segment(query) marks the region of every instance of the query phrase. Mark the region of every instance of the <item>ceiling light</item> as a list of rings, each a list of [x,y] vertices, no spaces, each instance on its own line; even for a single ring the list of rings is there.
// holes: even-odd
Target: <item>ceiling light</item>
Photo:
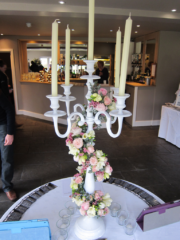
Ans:
[[[61,21],[56,22],[59,23],[61,23]]]
[[[110,32],[113,32],[113,30],[110,30]]]
[[[75,31],[73,28],[72,31]]]
[[[40,34],[37,35],[40,36]]]
[[[26,26],[30,28],[31,27],[31,23],[26,23]]]
[[[140,27],[140,25],[137,25],[137,27]]]
[[[60,4],[65,4],[65,2],[63,1],[59,1]]]
[[[136,30],[135,33],[138,33]]]
[[[1,35],[4,35],[2,32]]]
[[[174,12],[178,11],[175,9],[170,10],[173,12]]]

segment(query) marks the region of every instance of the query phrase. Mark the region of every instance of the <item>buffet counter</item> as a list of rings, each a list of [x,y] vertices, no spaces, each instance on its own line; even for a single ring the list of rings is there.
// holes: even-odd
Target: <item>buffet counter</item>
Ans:
[[[50,106],[50,102],[48,98],[46,98],[47,95],[51,95],[51,83],[47,82],[41,82],[34,80],[21,80],[20,83],[21,85],[22,109],[19,110],[17,114],[20,114],[46,120],[48,121],[52,121],[52,119],[44,116],[44,113],[51,110]],[[70,112],[73,112],[73,106],[78,103],[83,104],[87,104],[87,100],[85,97],[87,93],[87,86],[79,81],[80,82],[74,83],[70,82],[74,85],[71,89],[71,96],[75,96],[76,100],[70,103]],[[58,82],[58,94],[59,94],[63,95],[64,91],[64,89],[60,86],[65,83],[63,82]],[[59,118],[59,123],[66,124],[67,124],[67,116],[63,116],[65,117]],[[60,110],[65,111],[66,111],[66,107],[64,102],[59,102],[60,106]],[[104,88],[106,88],[109,93],[110,90],[110,86],[108,85],[102,85],[104,84],[100,85]]]
[[[130,96],[126,101],[126,109],[132,113],[132,116],[125,119],[125,121],[131,125],[132,127],[145,126],[159,125],[159,121],[153,119],[154,109],[155,91],[156,87],[151,85],[142,84],[135,82],[126,82],[126,93],[130,94]]]

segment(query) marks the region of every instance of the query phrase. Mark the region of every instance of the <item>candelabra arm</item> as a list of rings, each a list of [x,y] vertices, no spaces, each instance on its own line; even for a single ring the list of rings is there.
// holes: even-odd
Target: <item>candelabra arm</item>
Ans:
[[[59,132],[58,125],[58,116],[54,116],[53,118],[54,126],[55,131],[58,137],[62,138],[66,138],[69,134],[71,129],[72,124],[71,121],[74,115],[78,115],[81,119],[82,120],[78,122],[79,126],[82,126],[83,125],[85,121],[84,117],[81,113],[75,112],[74,112],[70,114],[67,119],[67,123],[68,127],[66,133],[62,134]]]
[[[75,105],[74,106],[74,112],[77,112],[77,108],[80,107],[82,111],[85,111],[85,109],[83,105],[81,104],[77,104]],[[75,120],[76,118],[76,114],[75,116],[70,120]]]
[[[118,123],[119,127],[118,128],[118,132],[116,134],[112,133],[111,128],[111,117],[107,112],[103,111],[99,111],[95,116],[95,119],[94,120],[97,125],[101,124],[101,121],[98,119],[101,114],[105,115],[107,120],[106,122],[106,126],[108,134],[113,138],[115,138],[119,136],[121,132],[122,128],[123,116],[122,117],[118,117]]]
[[[114,124],[116,122],[117,118],[118,117],[114,117],[114,118],[111,122],[111,124]]]

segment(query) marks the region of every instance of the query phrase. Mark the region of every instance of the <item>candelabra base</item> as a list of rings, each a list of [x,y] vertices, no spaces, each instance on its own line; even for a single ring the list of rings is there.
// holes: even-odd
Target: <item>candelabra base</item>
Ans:
[[[55,111],[49,111],[44,114],[46,117],[61,117],[66,115],[66,112],[64,111],[59,110]]]
[[[105,225],[104,221],[101,217],[97,218],[95,217],[81,216],[76,220],[75,227],[75,233],[78,238],[84,240],[91,240],[96,239],[102,236],[105,232]]]

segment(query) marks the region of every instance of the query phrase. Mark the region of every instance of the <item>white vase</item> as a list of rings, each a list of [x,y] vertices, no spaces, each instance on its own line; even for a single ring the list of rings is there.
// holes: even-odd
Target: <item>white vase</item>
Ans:
[[[91,173],[88,172],[91,170],[91,167],[88,167],[86,173],[85,182],[84,187],[87,193],[92,194],[94,193],[95,189],[95,183],[94,174],[93,172]]]
[[[105,224],[103,218],[99,217],[100,218],[95,217],[81,216],[76,220],[75,227],[75,233],[78,238],[84,240],[89,240],[96,239],[100,237],[104,234],[105,230]],[[89,173],[90,168],[89,166],[86,172],[85,183],[84,187],[87,193],[92,194],[94,193],[95,189],[95,184],[94,173]]]
[[[105,224],[103,218],[99,217],[100,218],[95,217],[81,216],[76,220],[75,227],[75,233],[78,238],[84,240],[89,240],[96,239],[102,237],[102,236],[105,232]]]

